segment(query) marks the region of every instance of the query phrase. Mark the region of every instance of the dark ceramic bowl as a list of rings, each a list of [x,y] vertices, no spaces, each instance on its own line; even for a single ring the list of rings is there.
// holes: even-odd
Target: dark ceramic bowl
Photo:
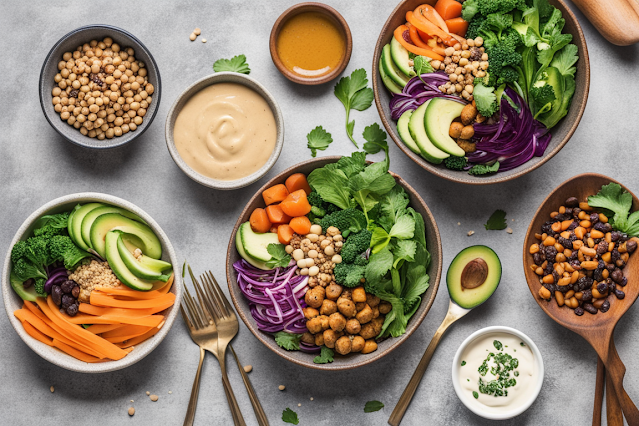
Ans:
[[[585,109],[589,91],[590,79],[590,72],[589,59],[586,41],[576,17],[563,0],[550,0],[550,3],[560,10],[566,22],[563,32],[573,34],[573,42],[578,48],[579,59],[576,65],[576,90],[567,115],[554,127],[550,131],[552,139],[543,156],[534,158],[517,168],[487,176],[472,176],[465,172],[449,170],[442,164],[437,165],[427,162],[424,158],[408,149],[401,139],[397,131],[396,121],[392,120],[389,105],[391,98],[391,94],[384,85],[379,74],[379,64],[382,48],[392,39],[394,29],[406,21],[405,15],[407,11],[413,10],[421,4],[427,3],[433,5],[437,0],[403,0],[390,15],[380,33],[375,50],[373,62],[373,87],[376,106],[386,130],[398,147],[417,164],[429,172],[448,180],[461,183],[478,185],[502,182],[514,179],[536,169],[549,160],[562,149],[576,130]]]
[[[442,269],[442,250],[440,234],[433,216],[421,197],[411,186],[398,176],[393,174],[397,182],[405,189],[409,196],[411,206],[424,217],[426,232],[427,248],[431,255],[431,262],[427,272],[430,277],[430,286],[427,291],[422,297],[421,305],[408,324],[405,334],[397,338],[388,338],[378,343],[378,349],[370,354],[363,354],[355,353],[344,356],[336,356],[334,362],[326,364],[317,364],[312,361],[317,354],[311,354],[298,351],[288,351],[278,346],[271,334],[260,331],[250,312],[248,301],[243,295],[237,283],[237,275],[233,267],[234,263],[241,258],[235,247],[235,236],[240,225],[249,220],[249,216],[256,207],[264,208],[264,203],[261,193],[267,188],[277,184],[283,184],[288,176],[294,173],[303,173],[307,175],[313,170],[338,161],[341,157],[333,156],[309,160],[298,164],[284,171],[272,179],[259,189],[247,204],[237,221],[229,242],[227,254],[227,281],[230,294],[237,312],[248,328],[263,344],[283,358],[300,365],[311,368],[322,370],[346,370],[362,366],[373,362],[387,355],[402,344],[419,326],[426,316],[433,303],[437,293]]]
[[[122,29],[108,25],[88,25],[74,30],[62,37],[52,48],[47,55],[41,70],[39,86],[40,103],[45,116],[50,125],[63,137],[74,144],[89,148],[101,149],[118,147],[127,144],[143,134],[151,124],[159,108],[161,93],[161,82],[159,70],[153,57],[144,44],[132,34]],[[130,131],[122,136],[101,140],[82,135],[79,130],[62,120],[59,115],[54,109],[51,92],[55,85],[54,78],[58,71],[58,64],[62,59],[63,54],[68,51],[73,52],[78,47],[94,39],[100,41],[106,37],[110,37],[123,48],[132,47],[135,52],[135,58],[145,64],[148,80],[155,88],[152,99],[142,124],[134,131]]]

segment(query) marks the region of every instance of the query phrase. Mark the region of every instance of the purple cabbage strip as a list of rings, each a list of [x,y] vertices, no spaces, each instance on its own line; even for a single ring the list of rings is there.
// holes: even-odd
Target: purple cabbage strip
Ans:
[[[445,72],[437,72],[424,74],[420,75],[424,82],[417,75],[409,81],[400,94],[393,94],[390,104],[391,118],[397,121],[406,110],[414,110],[427,101],[437,97],[442,97],[466,104],[464,100],[457,96],[449,95],[441,92],[438,87],[449,81],[449,77]]]
[[[504,93],[510,97],[520,110],[519,114],[506,98],[501,98],[499,120],[496,124],[479,123],[474,125],[475,137],[479,139],[476,145],[477,151],[468,155],[468,161],[472,164],[483,164],[494,161],[500,161],[499,171],[505,171],[513,169],[527,162],[535,156],[539,157],[543,155],[552,137],[545,126],[534,119],[524,99],[520,97],[516,91],[507,86]]]
[[[44,291],[49,294],[51,293],[52,287],[54,284],[58,284],[67,280],[68,276],[67,270],[63,267],[59,267],[49,271],[49,276],[44,285]]]

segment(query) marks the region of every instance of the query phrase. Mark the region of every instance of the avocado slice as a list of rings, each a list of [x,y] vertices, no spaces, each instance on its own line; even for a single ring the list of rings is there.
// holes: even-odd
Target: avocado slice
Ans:
[[[114,273],[121,282],[132,289],[140,291],[148,291],[153,288],[154,282],[152,281],[141,279],[136,276],[127,268],[120,255],[118,249],[118,241],[121,237],[121,231],[107,231],[105,238],[105,250],[107,262]]]
[[[13,289],[23,300],[35,302],[38,295],[35,290],[35,286],[33,285],[28,288],[24,288],[23,283],[12,271],[10,274],[10,284]]]
[[[408,77],[412,77],[416,75],[413,67],[409,63],[410,59],[408,50],[401,45],[393,36],[390,43],[390,49],[391,57],[393,61],[399,70]]]
[[[383,47],[381,59],[382,59],[382,65],[387,76],[391,78],[397,85],[403,88],[407,84],[410,79],[404,74],[399,70],[393,61],[391,56],[390,45],[388,44]]]
[[[242,224],[236,233],[236,239],[235,237],[236,247],[239,255],[250,264],[255,267],[259,269],[266,270],[272,269],[266,266],[265,262],[259,261],[247,255],[242,244],[241,235],[241,228],[246,224]]]
[[[255,233],[251,228],[249,222],[245,222],[239,229],[242,245],[247,255],[259,261],[265,262],[273,258],[267,250],[268,244],[280,244],[277,234],[269,232],[265,233]]]
[[[142,254],[139,259],[134,256],[125,245],[121,234],[119,234],[117,242],[117,248],[120,256],[126,267],[137,277],[148,280],[158,280],[164,282],[168,281],[171,274],[172,266],[170,263],[150,258]],[[167,271],[166,274],[162,272]]]
[[[81,237],[85,244],[92,248],[91,238],[90,235],[91,227],[96,218],[103,214],[110,213],[118,213],[122,215],[138,222],[145,223],[143,220],[133,213],[129,211],[119,207],[108,205],[104,205],[93,209],[86,214],[82,220],[80,225],[81,233]]]
[[[89,251],[90,247],[85,242],[82,237],[82,223],[85,216],[91,211],[99,207],[106,206],[101,203],[87,203],[77,208],[69,219],[68,224],[68,230],[70,237],[77,246],[86,251]]]
[[[398,86],[386,73],[383,66],[382,62],[382,58],[380,56],[379,71],[380,75],[383,83],[388,90],[394,94],[398,94],[402,92],[402,87]]]
[[[426,132],[424,116],[429,105],[434,99],[427,101],[416,109],[410,117],[408,125],[409,132],[412,138],[415,142],[424,158],[431,163],[438,164],[450,156],[448,153],[441,150],[434,145],[430,140]]]
[[[502,269],[500,260],[496,253],[488,247],[481,245],[475,245],[462,250],[453,260],[447,272],[447,284],[450,296],[453,301],[463,308],[471,309],[485,302],[494,292],[499,285]]]
[[[106,235],[109,231],[116,230],[120,230],[126,234],[130,234],[138,239],[140,244],[139,248],[148,256],[155,259],[160,259],[162,254],[162,249],[161,244],[158,238],[148,225],[132,220],[118,213],[107,213],[99,216],[95,219],[91,227],[90,236],[93,249],[104,259],[106,251],[105,242]]]
[[[425,121],[424,123],[428,137],[436,147],[454,156],[465,156],[465,153],[449,135],[449,128],[454,119],[460,116],[465,105],[445,98],[435,98],[430,101],[424,117]]]
[[[421,152],[415,141],[412,138],[408,127],[410,119],[413,114],[414,110],[406,110],[402,115],[397,122],[397,130],[400,137],[406,146],[412,151],[417,154],[421,155]]]

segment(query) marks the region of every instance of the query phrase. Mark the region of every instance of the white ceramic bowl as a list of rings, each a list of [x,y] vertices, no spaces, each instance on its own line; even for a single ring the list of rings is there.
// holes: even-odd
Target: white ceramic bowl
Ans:
[[[63,368],[74,371],[86,373],[100,373],[118,370],[134,364],[142,359],[154,350],[165,337],[169,331],[178,313],[182,294],[182,278],[179,273],[178,260],[174,250],[167,236],[157,223],[144,211],[132,203],[111,195],[87,192],[68,195],[53,200],[38,209],[29,216],[20,227],[12,240],[5,258],[2,280],[2,292],[5,308],[10,322],[22,340],[35,352],[48,361]],[[162,245],[162,259],[172,264],[175,272],[174,282],[170,291],[176,295],[174,306],[162,312],[165,317],[165,323],[162,328],[157,334],[138,345],[128,354],[120,360],[100,363],[86,363],[72,357],[29,336],[25,331],[20,321],[12,313],[22,307],[23,301],[11,288],[9,277],[11,269],[11,263],[10,259],[11,249],[16,242],[28,238],[32,234],[34,222],[40,217],[46,214],[53,214],[71,210],[77,203],[97,202],[106,203],[126,209],[141,217],[148,224],[158,237]]]
[[[167,116],[165,128],[165,136],[167,147],[176,165],[191,179],[203,185],[214,189],[227,190],[238,189],[249,185],[260,179],[273,167],[281,152],[284,142],[284,126],[282,113],[275,99],[266,88],[254,79],[246,75],[233,72],[219,72],[202,78],[185,89],[172,106]],[[276,143],[273,151],[267,161],[259,170],[248,176],[235,180],[219,180],[202,175],[190,167],[181,157],[176,147],[173,135],[176,119],[182,109],[189,99],[198,92],[207,87],[218,83],[234,83],[243,85],[259,94],[267,102],[274,116],[276,125]]]
[[[458,397],[467,408],[477,415],[490,420],[503,420],[512,418],[521,414],[531,406],[540,393],[544,378],[544,367],[542,357],[540,351],[531,339],[523,333],[511,327],[499,326],[491,326],[479,330],[473,333],[462,342],[454,357],[452,367],[452,378],[453,386]],[[470,394],[460,386],[459,382],[461,359],[462,355],[469,344],[479,338],[491,333],[503,333],[510,334],[520,339],[531,349],[536,366],[536,380],[526,402],[519,407],[498,413],[485,409],[483,405],[472,398]]]

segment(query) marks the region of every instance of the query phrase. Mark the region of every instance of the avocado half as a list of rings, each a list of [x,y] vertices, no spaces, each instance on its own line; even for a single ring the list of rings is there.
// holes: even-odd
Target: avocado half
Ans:
[[[475,245],[462,250],[453,260],[447,272],[447,284],[450,296],[453,301],[463,308],[471,309],[485,302],[494,292],[499,285],[502,269],[500,260],[496,253],[490,248],[482,245]]]

